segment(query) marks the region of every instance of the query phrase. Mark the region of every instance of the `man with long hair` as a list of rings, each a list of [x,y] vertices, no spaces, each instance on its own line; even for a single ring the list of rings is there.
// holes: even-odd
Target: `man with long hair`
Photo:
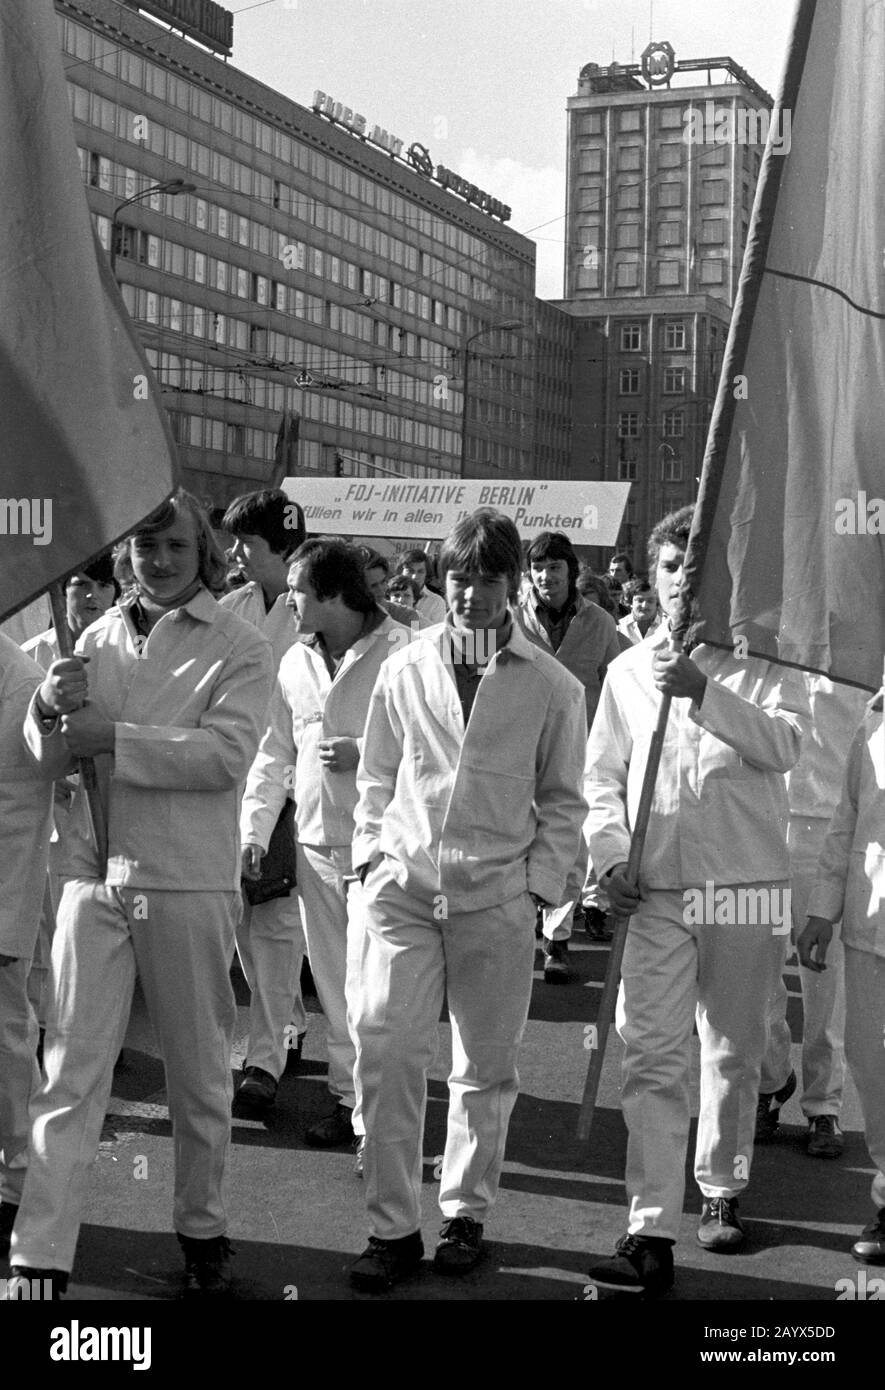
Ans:
[[[218,1295],[230,1288],[230,1257],[222,1186],[230,1139],[230,1055],[237,1012],[229,975],[240,902],[238,796],[263,730],[272,677],[270,644],[252,625],[220,607],[211,593],[223,584],[225,565],[204,511],[190,494],[180,491],[118,548],[115,573],[132,594],[83,633],[75,656],[54,663],[33,698],[23,727],[29,749],[50,779],[70,771],[77,756],[93,757],[109,832],[106,867],[91,840],[82,790],[75,797],[54,946],[44,1055],[45,1083],[33,1103],[29,1169],[12,1238],[9,1297],[17,1297],[17,1280],[49,1279],[55,1298],[64,1292],[73,1263],[89,1172],[95,1157],[137,972],[165,1066],[176,1159],[174,1225],[185,1256],[185,1292]]]

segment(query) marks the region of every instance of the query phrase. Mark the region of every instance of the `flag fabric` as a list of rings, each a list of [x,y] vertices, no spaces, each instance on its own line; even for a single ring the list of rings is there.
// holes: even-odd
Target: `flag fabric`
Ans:
[[[131,530],[166,498],[178,483],[175,448],[160,401],[159,389],[138,342],[104,254],[94,235],[75,143],[55,14],[51,0],[3,0],[0,10],[0,290],[0,568],[0,617],[11,614]]]
[[[275,460],[271,483],[272,488],[280,488],[284,477],[297,475],[298,449],[301,416],[296,413],[286,410],[282,415],[275,445]]]
[[[739,294],[725,356],[739,371],[723,368],[694,526],[705,533],[696,565],[690,541],[685,580],[695,593],[689,641],[709,641],[877,689],[882,681],[885,640],[885,4],[800,0],[793,40],[805,52],[793,109],[788,111],[790,140],[766,147],[742,275],[742,284],[755,255],[764,261],[752,322],[741,321]],[[734,411],[721,479],[707,478],[717,413]],[[772,218],[762,206],[765,179],[774,172],[781,176]],[[788,129],[782,114],[778,135]]]

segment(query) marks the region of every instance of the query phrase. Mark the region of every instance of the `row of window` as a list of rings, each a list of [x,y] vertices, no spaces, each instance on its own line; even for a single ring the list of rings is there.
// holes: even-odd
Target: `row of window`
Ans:
[[[308,225],[357,246],[366,253],[392,263],[400,272],[414,273],[418,279],[475,301],[493,301],[501,314],[520,314],[528,308],[521,297],[499,286],[492,287],[486,276],[471,274],[426,253],[315,199],[304,199],[300,218]],[[286,269],[298,268],[299,249],[304,243],[275,231],[266,223],[238,214],[223,206],[191,194],[172,196],[156,193],[144,201],[152,209],[245,248],[279,258]],[[79,146],[81,166],[86,183],[127,200],[151,185],[151,180],[127,166]],[[347,284],[347,273],[340,268],[351,263],[339,259],[339,283]],[[410,289],[411,298],[417,303],[418,293]],[[317,248],[310,248],[315,255],[325,255]]]
[[[720,286],[726,283],[726,262],[718,258],[702,259],[695,265],[694,274],[699,285]],[[686,268],[682,261],[661,260],[656,267],[656,284],[658,288],[674,289],[684,286]],[[616,289],[640,289],[642,265],[636,261],[622,261],[616,263],[614,269],[614,285]],[[602,283],[599,266],[577,268],[574,290],[600,290]]]
[[[644,148],[638,145],[607,146],[603,145],[579,145],[577,152],[578,173],[601,173],[605,171],[607,154],[613,167],[620,172],[635,171],[642,168]],[[680,168],[688,157],[701,166],[719,166],[727,163],[730,152],[725,145],[712,146],[699,156],[694,148],[679,140],[659,144],[654,151],[656,170]]]
[[[284,409],[297,410],[304,418],[353,432],[370,435],[455,456],[459,447],[459,432],[401,415],[357,405],[322,390],[299,390],[252,375],[226,371],[197,360],[150,348],[145,352],[162,385],[175,392],[190,392],[221,400],[234,400],[281,413]],[[252,449],[233,449],[228,446],[229,451],[257,457],[273,458],[273,448],[269,454],[254,453]],[[484,423],[490,423],[484,412]],[[205,442],[191,439],[194,444]]]
[[[482,265],[511,261],[507,253],[424,209],[412,201],[326,155],[242,109],[235,103],[214,95],[205,87],[189,81],[125,48],[121,48],[75,22],[59,17],[63,48],[80,61],[67,66],[72,75],[86,63],[200,121],[214,132],[219,131],[353,197],[361,204],[389,216],[402,225],[420,225],[422,231],[463,258],[471,257]],[[532,268],[512,258],[512,270],[528,294],[532,287]],[[123,139],[132,137],[125,129],[117,131]],[[99,119],[109,121],[107,112]]]
[[[662,457],[660,464],[660,474],[662,482],[671,483],[680,483],[684,481],[684,461],[676,455],[672,457]],[[619,481],[636,481],[638,476],[637,467],[637,460],[633,458],[619,458],[618,463],[618,471],[617,475]]]
[[[722,205],[724,215],[727,210],[727,184],[725,180],[712,179],[701,182],[697,187],[697,202],[700,207],[711,207]],[[605,188],[602,183],[588,183],[577,188],[577,207],[579,211],[603,211],[605,204]],[[660,185],[658,192],[658,207],[681,207],[683,203],[683,183],[672,182]],[[633,185],[637,193],[628,200],[621,201],[618,205],[618,210],[640,209],[639,185]],[[745,206],[749,205],[749,192],[746,188],[743,193]]]
[[[604,228],[599,222],[581,224],[579,229],[580,241],[574,248],[574,255],[578,259],[592,263],[604,249]],[[694,234],[701,245],[721,245],[726,241],[728,223],[724,217],[717,215],[701,218],[699,231]],[[637,221],[619,221],[614,227],[614,241],[616,249],[638,249],[643,243],[644,225]],[[656,244],[660,246],[682,246],[685,234],[685,226],[681,219],[659,221],[654,229]]]
[[[631,439],[640,437],[643,426],[649,423],[645,417],[634,411],[622,411],[617,414],[617,437],[623,439]],[[685,420],[683,411],[664,411],[661,417],[660,433],[666,438],[682,438],[685,434]],[[681,385],[678,389],[679,393],[685,393],[685,376],[684,369],[666,369],[681,372]],[[670,393],[677,393],[675,386]]]
[[[662,394],[684,394],[687,370],[683,367],[668,366],[663,369],[662,380]],[[641,370],[637,367],[629,367],[618,370],[618,394],[622,396],[641,394]],[[683,434],[682,417],[679,412],[671,412],[664,415],[664,432],[679,435]]]

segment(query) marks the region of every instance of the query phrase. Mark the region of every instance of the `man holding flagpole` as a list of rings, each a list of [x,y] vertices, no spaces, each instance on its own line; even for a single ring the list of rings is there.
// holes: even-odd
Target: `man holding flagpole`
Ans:
[[[726,1252],[740,1248],[746,1235],[737,1213],[737,1198],[749,1181],[757,1090],[766,1034],[766,1015],[783,959],[782,935],[790,926],[786,836],[788,813],[784,775],[798,758],[807,700],[793,672],[703,646],[689,656],[668,649],[669,625],[677,616],[692,509],[687,507],[664,518],[651,533],[649,551],[665,622],[650,640],[621,655],[609,669],[587,751],[588,838],[593,865],[617,912],[629,918],[616,1025],[625,1045],[622,1103],[629,1134],[627,1156],[628,1230],[611,1258],[596,1262],[588,1273],[600,1285],[653,1294],[665,1293],[673,1283],[672,1245],[678,1239],[684,1196],[684,1168],[690,1121],[689,1088],[692,1031],[696,1018],[701,1050],[701,1096],[694,1172],[704,1200],[697,1240],[709,1251]],[[646,757],[661,694],[673,698],[637,889],[624,875]]]

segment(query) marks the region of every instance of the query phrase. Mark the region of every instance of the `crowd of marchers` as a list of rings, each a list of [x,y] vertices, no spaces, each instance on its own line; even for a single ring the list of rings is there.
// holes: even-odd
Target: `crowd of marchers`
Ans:
[[[754,1145],[773,1138],[781,1107],[796,1089],[783,972],[792,937],[763,912],[720,914],[713,903],[790,902],[804,997],[801,1091],[809,1158],[838,1161],[844,1147],[839,1122],[845,1064],[856,1081],[873,1168],[873,1217],[851,1248],[857,1261],[885,1264],[885,852],[882,848],[885,775],[882,696],[703,643],[684,652],[671,643],[692,519],[690,507],[663,517],[649,536],[648,579],[617,553],[604,576],[583,568],[567,536],[551,531],[523,540],[508,517],[486,508],[458,521],[434,558],[418,548],[393,556],[337,538],[306,537],[301,508],[281,491],[247,493],[216,518],[181,490],[112,551],[66,580],[66,618],[74,656],[52,628],[20,647],[0,634],[0,1255],[9,1258],[8,1299],[36,1286],[61,1298],[74,1268],[80,1222],[138,977],[163,1060],[176,1157],[172,1222],[184,1255],[183,1295],[214,1298],[236,1291],[224,1188],[233,1115],[266,1119],[308,1023],[299,987],[305,950],[325,1020],[330,1110],[304,1137],[316,1148],[350,1145],[365,1188],[369,1241],[349,1272],[356,1289],[381,1293],[414,1273],[424,1257],[420,1205],[427,1082],[445,999],[453,1051],[433,1269],[457,1278],[481,1263],[484,1227],[498,1193],[538,950],[547,984],[569,983],[572,931],[608,943],[613,915],[628,918],[616,1023],[623,1045],[622,1106],[627,1129],[625,1233],[611,1255],[594,1254],[589,1276],[599,1286],[655,1297],[670,1291],[685,1190],[694,1029],[700,1042],[700,1103],[694,1163],[702,1247],[727,1254],[748,1240],[738,1207],[750,1182]],[[672,700],[637,881],[626,870],[645,767],[662,695]],[[248,1053],[236,1079],[230,1069],[237,1013],[230,969],[236,952],[250,992]]]

